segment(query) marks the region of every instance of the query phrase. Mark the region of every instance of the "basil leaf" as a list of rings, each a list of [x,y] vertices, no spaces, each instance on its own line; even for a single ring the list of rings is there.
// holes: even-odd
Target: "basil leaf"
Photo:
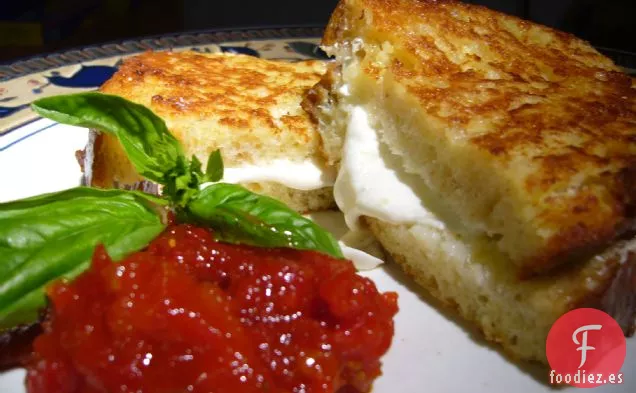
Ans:
[[[102,243],[114,259],[119,259],[143,248],[165,228],[156,204],[166,201],[142,193],[122,190],[103,190],[80,187],[56,193],[0,204],[0,328],[32,321],[38,309],[45,304],[44,287],[49,281],[65,276],[73,278],[87,267],[96,245]]]
[[[209,156],[206,168],[205,180],[211,182],[217,182],[223,178],[224,171],[224,167],[221,155],[220,150],[217,149],[216,151],[212,152]]]
[[[214,229],[217,239],[233,243],[241,243],[267,247],[287,247],[299,249],[319,251],[337,258],[344,258],[338,244],[331,234],[313,222],[292,210],[281,202],[269,197],[255,194],[239,185],[222,183],[216,183],[205,188],[193,198],[181,214],[183,220],[192,221],[209,226]]]
[[[203,176],[203,171],[202,173],[201,167],[202,165],[200,161],[196,156],[197,155],[192,155],[190,166],[190,171],[194,174],[201,177]]]
[[[147,108],[118,96],[92,92],[75,94],[53,96],[37,100],[32,105],[33,110],[42,116],[66,124],[96,129],[103,132],[109,132],[117,137],[128,157],[140,175],[150,180],[169,187],[175,200],[179,201],[191,182],[191,172],[181,146],[177,140],[168,130],[164,121]]]

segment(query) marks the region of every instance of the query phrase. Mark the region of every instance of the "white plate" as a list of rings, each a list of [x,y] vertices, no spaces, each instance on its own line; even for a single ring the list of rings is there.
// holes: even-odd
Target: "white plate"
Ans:
[[[44,96],[95,89],[107,78],[122,58],[144,50],[179,50],[190,49],[206,52],[230,51],[279,59],[323,58],[324,54],[316,48],[322,28],[293,28],[240,30],[218,32],[212,31],[165,36],[83,48],[75,51],[43,56],[0,67],[0,202],[79,185],[80,171],[74,156],[76,150],[83,148],[87,137],[85,130],[59,125],[44,119],[38,120],[27,107],[30,102]],[[363,274],[373,279],[382,291],[397,291],[400,311],[396,317],[396,332],[392,347],[383,359],[383,375],[374,384],[374,393],[467,392],[475,393],[546,392],[555,390],[546,384],[547,371],[538,367],[521,366],[510,362],[493,346],[485,342],[472,328],[438,305],[435,300],[420,294],[416,286],[395,267],[387,266]],[[623,367],[624,385],[596,387],[596,392],[636,392],[636,337],[628,340],[627,358]],[[0,393],[24,393],[24,371],[16,370],[0,375]],[[558,391],[574,391],[573,387]]]
[[[393,266],[386,266],[363,274],[373,279],[382,291],[396,291],[399,295],[399,311],[395,321],[396,331],[392,347],[383,359],[383,374],[374,384],[374,393],[469,392],[502,392],[540,392],[554,390],[544,382],[547,378],[547,371],[541,368],[515,364],[507,360],[498,349],[482,340],[477,333],[452,314],[439,306],[434,300],[419,293],[415,285]],[[4,201],[67,188],[79,185],[80,173],[74,154],[85,145],[88,133],[84,129],[56,124],[48,120],[41,119],[0,137],[0,201]],[[624,384],[596,388],[595,392],[636,392],[636,338],[628,339],[627,358],[623,367]],[[0,375],[0,393],[21,393],[25,391],[23,383],[24,373],[21,369]],[[574,390],[566,387],[565,391]]]

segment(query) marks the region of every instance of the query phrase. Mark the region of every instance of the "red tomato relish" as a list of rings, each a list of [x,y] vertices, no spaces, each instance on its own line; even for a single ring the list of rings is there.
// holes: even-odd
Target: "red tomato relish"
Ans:
[[[314,252],[285,249],[268,249],[219,243],[208,230],[187,225],[176,225],[170,227],[143,251],[132,255],[119,263],[112,263],[102,246],[96,249],[90,269],[70,283],[56,283],[47,290],[53,310],[44,324],[44,332],[34,343],[35,356],[28,368],[27,387],[30,393],[146,392],[151,393],[210,392],[367,392],[380,372],[380,358],[389,348],[394,333],[393,318],[397,311],[397,295],[393,293],[380,294],[372,281],[357,275],[351,262],[336,259]]]

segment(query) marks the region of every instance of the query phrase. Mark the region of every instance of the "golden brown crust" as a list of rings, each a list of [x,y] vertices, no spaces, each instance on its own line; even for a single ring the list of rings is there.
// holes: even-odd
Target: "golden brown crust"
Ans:
[[[216,54],[204,54],[192,52],[147,52],[127,59],[114,76],[101,87],[102,92],[121,96],[148,107],[165,120],[170,130],[182,143],[187,153],[196,153],[204,163],[209,153],[219,148],[223,149],[225,162],[229,166],[281,158],[302,160],[314,156],[319,148],[320,141],[315,124],[299,105],[305,91],[318,81],[325,68],[324,63],[317,61],[304,61],[293,63],[278,62],[242,55]]]
[[[339,45],[361,36],[367,49],[389,41],[393,48],[383,76],[405,89],[408,103],[419,108],[430,126],[440,131],[438,137],[461,152],[461,156],[471,155],[502,179],[504,198],[520,200],[519,221],[527,223],[543,239],[536,252],[521,263],[526,273],[543,271],[608,244],[633,224],[636,201],[636,93],[629,76],[585,42],[571,35],[484,8],[450,0],[342,0],[333,14],[322,41],[327,46]],[[370,78],[379,79],[378,68],[370,64],[366,72]],[[499,234],[501,229],[494,226],[486,228],[490,234]]]

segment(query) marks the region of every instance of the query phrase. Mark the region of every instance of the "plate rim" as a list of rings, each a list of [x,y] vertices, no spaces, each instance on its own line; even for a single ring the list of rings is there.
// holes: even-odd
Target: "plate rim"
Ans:
[[[4,62],[0,62],[0,83],[32,74],[49,71],[57,68],[110,57],[134,54],[149,50],[165,50],[187,46],[226,43],[241,41],[255,41],[273,39],[300,38],[312,38],[321,37],[324,30],[324,25],[286,25],[282,26],[268,26],[215,28],[151,35],[115,40],[97,44],[86,45],[14,59]]]

